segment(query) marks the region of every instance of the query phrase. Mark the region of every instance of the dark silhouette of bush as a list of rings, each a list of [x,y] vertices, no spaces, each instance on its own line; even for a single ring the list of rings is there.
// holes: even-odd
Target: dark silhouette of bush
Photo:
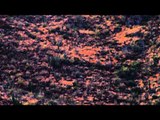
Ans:
[[[138,74],[141,69],[141,64],[142,66],[141,62],[134,62],[129,65],[122,65],[119,70],[116,71],[116,73],[119,77],[128,79],[132,79],[136,78]]]
[[[160,57],[159,57],[157,55],[153,56],[153,58],[154,64],[152,65],[157,66],[158,63],[160,59]]]

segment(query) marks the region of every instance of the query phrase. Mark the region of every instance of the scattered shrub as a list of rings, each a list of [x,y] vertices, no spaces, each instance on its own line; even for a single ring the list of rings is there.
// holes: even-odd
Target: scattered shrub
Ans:
[[[13,92],[12,95],[11,99],[13,104],[16,105],[23,105],[18,101],[20,100],[16,99],[15,95],[14,94]]]
[[[156,54],[154,57],[153,55],[154,66],[158,66],[157,65],[160,59],[160,56],[159,58]]]
[[[53,56],[49,56],[48,58],[49,64],[53,66],[54,67],[60,67],[62,62],[63,61],[59,58],[61,57]]]
[[[29,32],[27,32],[28,37],[33,38],[31,39],[36,39],[36,36],[32,34]]]
[[[122,65],[122,66],[118,71],[117,69],[116,74],[120,77],[128,79],[135,79],[133,78],[137,77],[138,73],[141,69],[141,62],[134,62],[129,65]]]

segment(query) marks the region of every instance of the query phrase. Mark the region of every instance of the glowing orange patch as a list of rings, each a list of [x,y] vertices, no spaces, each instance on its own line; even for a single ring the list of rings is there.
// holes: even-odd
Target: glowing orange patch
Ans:
[[[160,34],[157,39],[158,42],[160,42]]]
[[[154,76],[152,76],[148,79],[151,81],[157,81],[158,79],[159,76],[160,78],[160,74],[158,73]]]
[[[97,59],[95,55],[100,49],[101,48],[95,48],[88,46],[81,48],[75,48],[71,50],[69,50],[70,57],[73,58],[79,58],[81,60],[82,59],[89,62],[94,63],[98,62],[97,61]]]
[[[38,100],[36,99],[31,99],[28,101],[30,104],[34,104],[38,102]]]
[[[156,82],[155,82],[151,84],[150,87],[151,89],[156,88],[159,86]]]
[[[80,30],[78,31],[82,34],[95,34],[95,32],[94,31],[86,30]]]
[[[90,82],[90,80],[87,80],[86,82],[86,86],[89,86]]]
[[[47,29],[43,27],[39,27],[38,29],[43,32],[46,33],[49,31]]]
[[[20,31],[16,32],[22,37],[27,37],[27,36],[24,32]]]
[[[87,98],[89,101],[93,101],[94,97],[90,96]]]
[[[79,49],[79,53],[85,56],[91,56],[96,54],[100,49],[99,48],[87,47],[89,46],[85,47],[81,49]]]
[[[76,53],[76,52],[73,48],[70,52],[72,53],[70,53],[73,58],[80,58]]]
[[[45,42],[41,42],[39,43],[42,49],[48,48],[51,44],[49,43],[51,42],[46,41]]]
[[[28,101],[21,104],[26,105],[33,105],[37,103],[39,101],[37,99],[33,98],[29,98],[26,100]]]
[[[75,81],[66,81],[63,77],[59,82],[63,85],[65,85],[72,86],[74,82]]]
[[[112,62],[115,63],[116,63],[118,62],[119,61],[114,58],[112,58]]]
[[[105,22],[107,26],[111,26],[112,25],[110,20],[108,20]]]
[[[94,55],[95,53],[95,51],[87,50],[83,50],[79,51],[79,53],[87,56]]]
[[[157,97],[158,95],[160,98],[160,91],[158,91],[157,93]]]
[[[82,97],[77,97],[76,100],[79,101],[83,101],[85,99]]]
[[[28,45],[26,46],[31,45],[35,42],[35,40],[30,39],[28,40],[21,41],[20,40],[19,45]]]
[[[117,33],[115,37],[113,38],[116,40],[118,40],[118,42],[123,44],[124,42],[130,40],[131,38],[131,37],[126,37],[127,34],[131,34],[137,32],[141,29],[141,26],[135,26],[131,29],[132,28],[125,28],[123,27],[121,32]],[[132,37],[133,40],[135,41],[138,40],[138,37]]]
[[[144,87],[144,84],[142,80],[140,80],[139,83],[139,87],[142,88]]]

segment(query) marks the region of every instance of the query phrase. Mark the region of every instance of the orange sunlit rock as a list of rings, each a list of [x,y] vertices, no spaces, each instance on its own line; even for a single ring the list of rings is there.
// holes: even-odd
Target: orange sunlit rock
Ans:
[[[112,59],[113,63],[114,64],[115,64],[119,61],[113,57]]]
[[[160,76],[160,74],[158,72],[156,75],[152,76],[149,77],[149,80],[152,81],[158,81],[158,80]]]
[[[160,98],[160,91],[158,91],[157,93],[157,97],[158,95]]]
[[[132,28],[127,28],[123,27],[121,32],[117,33],[115,37],[114,38],[115,40],[119,40],[117,41],[122,44],[127,41],[131,39],[131,38],[130,37],[126,37],[127,34],[131,34],[137,32],[141,30],[141,26],[135,26]],[[139,39],[137,37],[133,37],[132,40],[136,41],[137,40]]]
[[[65,85],[72,86],[74,82],[75,81],[68,81],[63,78],[59,81],[60,84]]]
[[[86,47],[80,48],[79,49],[79,54],[86,56],[91,56],[96,54],[100,49],[101,48],[95,48],[87,46]]]
[[[47,29],[43,27],[39,27],[38,29],[44,33],[47,33],[49,31]]]
[[[27,46],[32,45],[35,41],[36,40],[29,39],[27,40],[21,41],[20,40],[19,45],[23,45]]]
[[[38,100],[34,98],[30,98],[30,100],[29,98],[27,102],[24,102],[21,104],[26,105],[33,105],[37,103],[38,101]]]
[[[90,101],[93,101],[94,97],[90,96],[89,95],[87,99]]]
[[[80,30],[78,31],[82,34],[95,34],[95,32],[94,31],[86,30]]]
[[[143,80],[139,80],[139,87],[141,88],[145,87],[144,86]]]
[[[70,52],[71,57],[75,58],[79,58],[80,60],[80,56],[76,53],[75,49],[72,49]]]
[[[42,49],[48,48],[51,44],[49,41],[43,41],[45,42],[41,42],[39,43]]]
[[[90,80],[87,80],[86,82],[86,86],[89,86],[90,84]]]
[[[159,86],[159,84],[155,82],[154,82],[150,84],[150,88],[152,89],[160,87]]]
[[[112,26],[111,21],[107,20],[106,23],[107,26],[111,26],[111,24]]]
[[[79,101],[83,101],[85,99],[82,97],[77,97],[76,100]]]

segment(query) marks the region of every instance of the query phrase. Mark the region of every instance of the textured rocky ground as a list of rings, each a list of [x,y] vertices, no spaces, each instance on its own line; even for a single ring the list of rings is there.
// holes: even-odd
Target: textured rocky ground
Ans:
[[[0,24],[0,105],[13,105],[17,104],[28,105],[160,105],[160,46],[160,25],[160,20],[159,16],[119,16],[110,15],[106,16],[92,15],[68,15],[58,16],[50,15],[28,16],[0,16],[1,21]],[[7,22],[4,26],[3,21]]]

